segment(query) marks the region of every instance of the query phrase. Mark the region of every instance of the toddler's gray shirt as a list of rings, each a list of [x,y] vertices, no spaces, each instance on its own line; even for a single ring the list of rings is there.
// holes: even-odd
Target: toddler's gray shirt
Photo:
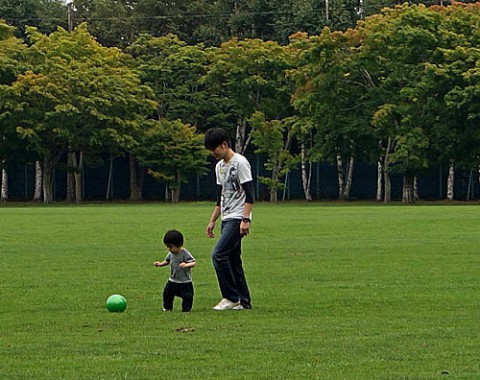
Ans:
[[[192,282],[192,273],[191,268],[179,268],[179,264],[183,262],[188,263],[193,262],[196,260],[187,249],[183,248],[180,252],[175,254],[169,251],[165,259],[169,264],[171,269],[169,280],[176,283],[185,283]]]

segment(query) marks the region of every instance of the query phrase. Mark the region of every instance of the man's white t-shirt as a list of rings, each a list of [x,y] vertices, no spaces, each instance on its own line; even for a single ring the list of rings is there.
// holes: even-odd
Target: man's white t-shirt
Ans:
[[[217,163],[215,168],[217,185],[222,186],[221,205],[221,215],[223,221],[234,219],[242,219],[246,197],[245,191],[241,185],[252,180],[251,166],[247,159],[241,154],[235,153],[231,159],[226,164],[224,160],[221,160]]]

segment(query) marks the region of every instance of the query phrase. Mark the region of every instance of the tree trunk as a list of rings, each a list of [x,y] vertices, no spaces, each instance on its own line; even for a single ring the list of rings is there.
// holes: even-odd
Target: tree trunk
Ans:
[[[181,174],[177,173],[176,180],[175,188],[172,189],[172,203],[178,203],[180,200],[180,194],[181,190],[182,178]]]
[[[350,197],[350,192],[353,179],[353,172],[355,161],[354,157],[350,157],[349,161],[346,168],[344,170],[342,158],[337,154],[337,173],[338,179],[339,195],[338,199],[342,201],[347,201]]]
[[[391,138],[392,137],[389,137],[385,154],[383,161],[384,186],[384,202],[387,203],[391,202],[391,181],[389,173],[389,154],[392,150],[393,152],[394,143]]]
[[[449,200],[453,200],[454,198],[454,187],[455,173],[455,169],[454,162],[450,161],[448,174],[447,183],[447,199]]]
[[[35,161],[35,185],[33,201],[35,202],[39,202],[42,200],[43,190],[42,192],[43,182],[43,171],[41,163],[39,160]]]
[[[279,202],[278,201],[278,189],[275,187],[270,189],[270,202],[275,203]]]
[[[344,200],[345,186],[345,180],[343,168],[343,163],[340,155],[337,155],[337,168],[338,188],[338,200]]]
[[[142,200],[142,195],[143,177],[142,170],[138,167],[137,162],[135,158],[132,154],[129,154],[129,158],[130,180],[130,200],[134,201],[138,201]]]
[[[1,179],[1,186],[0,199],[2,202],[6,202],[8,199],[8,173],[6,169],[2,168]]]
[[[75,188],[75,201],[77,204],[81,203],[83,199],[82,189],[82,185],[83,159],[83,152],[79,152],[78,162],[77,160],[77,156],[75,152],[74,160],[74,164],[75,172],[74,170]]]
[[[113,199],[113,190],[112,186],[113,180],[113,160],[114,160],[112,155],[110,155],[109,166],[109,170],[107,184],[106,198],[107,202],[112,197]]]
[[[171,187],[169,182],[167,182],[165,186],[164,199],[165,202],[167,202],[171,201],[172,197],[172,195],[170,189]]]
[[[236,132],[235,147],[235,151],[243,155],[246,150],[246,130],[247,126],[245,120],[241,120],[237,123]]]
[[[357,12],[359,19],[363,20],[364,18],[364,2],[363,0],[359,0],[359,4]]]
[[[478,180],[480,186],[480,164],[478,167],[478,175],[479,173]]]
[[[377,184],[376,201],[379,202],[382,200],[383,190],[382,192],[383,178],[383,170],[381,161],[380,159],[377,163]]]
[[[470,169],[469,176],[468,184],[467,189],[466,200],[468,201],[472,199],[473,197],[473,169]]]
[[[402,202],[405,204],[411,204],[415,203],[414,192],[414,176],[412,175],[404,175],[403,182],[403,189]]]
[[[350,193],[353,180],[353,173],[354,169],[355,161],[354,157],[350,157],[349,163],[347,169],[347,179],[344,191],[344,200],[349,200],[350,198]]]
[[[301,147],[301,170],[302,184],[305,197],[307,201],[312,201],[311,190],[312,164],[309,160],[309,162],[306,161],[306,150],[304,142],[302,140]]]
[[[67,186],[66,197],[65,201],[71,203],[75,202],[75,185],[74,168],[75,164],[74,163],[76,160],[74,151],[69,149],[68,153],[67,154]]]
[[[391,202],[391,181],[390,176],[388,172],[384,172],[384,203],[387,203]]]
[[[44,163],[43,168],[44,172],[43,179],[43,192],[44,196],[43,199],[45,204],[49,204],[53,202],[53,166],[51,161],[45,160]]]
[[[278,201],[278,189],[277,185],[273,185],[270,189],[270,202],[275,203],[279,202]],[[272,169],[272,176],[271,174],[272,183],[278,183],[279,177],[280,168],[279,164],[276,164]]]
[[[417,176],[414,176],[414,182],[413,186],[414,196],[414,200],[416,201],[420,199],[419,197],[418,188],[418,180]]]

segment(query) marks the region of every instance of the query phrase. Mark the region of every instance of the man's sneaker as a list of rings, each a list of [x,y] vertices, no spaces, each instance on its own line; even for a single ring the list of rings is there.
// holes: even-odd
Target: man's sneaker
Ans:
[[[229,300],[224,298],[218,304],[213,307],[214,310],[231,310],[235,308],[236,307],[241,306],[239,301],[237,302],[233,302]]]
[[[240,304],[237,304],[239,305],[233,307],[232,310],[243,310],[244,308],[244,306]]]

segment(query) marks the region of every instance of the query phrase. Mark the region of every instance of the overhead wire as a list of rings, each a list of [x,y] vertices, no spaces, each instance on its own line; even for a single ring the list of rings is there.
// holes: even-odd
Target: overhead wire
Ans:
[[[236,15],[249,16],[276,15],[286,14],[290,13],[286,11],[273,10],[271,11],[241,12],[239,13],[198,13],[186,14],[168,15],[146,16],[137,16],[133,15],[123,16],[101,17],[75,17],[76,22],[91,21],[107,21],[128,19],[145,20],[185,18],[215,18],[219,17],[224,18]],[[23,21],[27,20],[32,21],[54,21],[63,20],[62,18],[56,17],[27,17],[3,18],[0,14],[0,18],[8,22]],[[437,5],[441,3],[441,0],[426,0],[422,1],[409,1],[410,4]]]
[[[140,20],[157,19],[189,18],[196,18],[229,17],[236,14],[234,13],[212,13],[208,14],[187,14],[169,15],[147,16],[125,16],[103,17],[75,17],[75,20],[80,21],[104,21],[122,19],[127,19],[131,18]],[[42,18],[34,17],[10,18],[3,18],[0,14],[0,19],[7,21],[22,21],[26,20],[35,21],[50,21],[59,20],[62,18],[56,17],[40,17]],[[285,11],[263,11],[261,12],[244,12],[238,13],[244,16],[269,15],[284,14],[289,13]]]

